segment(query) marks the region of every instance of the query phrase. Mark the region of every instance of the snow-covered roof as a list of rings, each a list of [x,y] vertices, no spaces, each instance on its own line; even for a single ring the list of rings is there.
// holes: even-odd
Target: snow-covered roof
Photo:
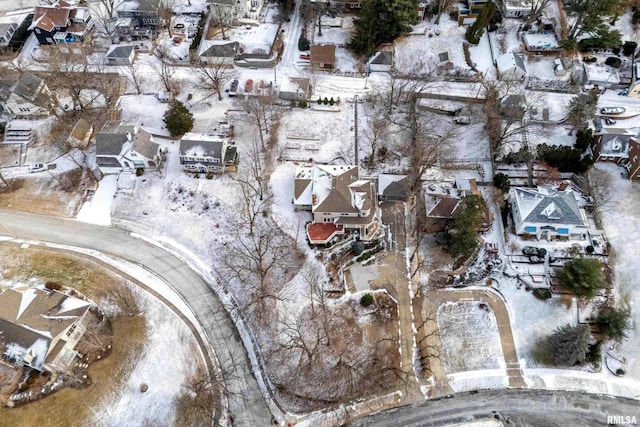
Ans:
[[[200,133],[185,133],[180,142],[180,156],[201,157],[210,157],[222,159],[223,147],[225,143],[225,139],[221,138],[217,135]]]
[[[5,354],[15,359],[20,363],[41,371],[52,341],[82,317],[90,308],[89,302],[56,291],[52,291],[35,288],[28,288],[24,290],[6,289],[0,291],[0,336],[6,345]]]
[[[115,45],[110,47],[106,55],[107,58],[129,58],[132,54],[134,50],[134,45]]]
[[[526,33],[523,37],[528,50],[553,50],[560,49],[560,46],[555,35],[548,33]]]
[[[585,72],[586,78],[589,82],[602,82],[616,84],[620,83],[620,78],[618,72],[614,69],[606,65],[600,64],[593,64],[583,63]]]
[[[521,188],[513,188],[512,191],[514,204],[516,202],[518,214],[523,222],[541,224],[550,224],[587,225],[585,220],[581,214],[573,191],[562,191],[554,190],[548,187],[538,187],[537,189]]]
[[[527,71],[523,58],[519,55],[513,52],[509,52],[499,56],[496,60],[496,65],[500,73],[504,73],[515,68],[520,69],[524,73],[528,72]]]

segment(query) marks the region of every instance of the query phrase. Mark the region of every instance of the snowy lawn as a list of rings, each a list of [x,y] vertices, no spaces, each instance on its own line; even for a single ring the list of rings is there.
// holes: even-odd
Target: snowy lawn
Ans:
[[[117,175],[110,175],[104,177],[100,182],[98,189],[90,200],[84,203],[77,215],[77,219],[81,221],[101,225],[111,225],[111,209],[117,188]]]
[[[187,327],[176,315],[150,295],[144,292],[137,292],[138,305],[144,313],[147,327],[147,342],[137,360],[131,361],[131,368],[125,383],[115,395],[106,397],[95,414],[94,422],[100,426],[159,424],[170,424],[175,414],[175,400],[182,391],[182,386],[186,378],[194,373],[197,365],[194,360],[200,360],[195,339]],[[139,392],[141,383],[148,384],[148,390],[144,393]]]
[[[235,27],[227,31],[226,35],[231,39],[229,40],[238,41],[240,45],[240,53],[257,53],[268,54],[277,35],[278,25],[274,23],[263,23],[258,26],[246,25]]]
[[[450,303],[440,306],[437,316],[442,346],[442,355],[447,373],[504,367],[504,359],[502,353],[502,349],[495,316],[488,306],[481,307],[479,302],[459,302],[457,303]]]

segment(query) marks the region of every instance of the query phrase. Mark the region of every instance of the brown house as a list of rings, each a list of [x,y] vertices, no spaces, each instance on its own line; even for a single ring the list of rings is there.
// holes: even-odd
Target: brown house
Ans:
[[[312,45],[310,49],[310,59],[312,68],[316,69],[327,70],[333,70],[335,66],[335,56],[336,46],[332,45]]]
[[[634,137],[629,140],[629,162],[625,166],[628,172],[630,180],[636,182],[640,182],[640,141]]]

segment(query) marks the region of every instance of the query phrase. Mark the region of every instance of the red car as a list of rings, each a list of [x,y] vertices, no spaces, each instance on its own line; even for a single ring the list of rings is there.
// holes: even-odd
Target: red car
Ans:
[[[248,79],[245,84],[245,88],[244,86],[245,92],[249,93],[252,91],[253,87],[253,81],[252,79]]]
[[[300,57],[300,59],[306,60],[310,60],[310,55],[306,54],[301,54]]]

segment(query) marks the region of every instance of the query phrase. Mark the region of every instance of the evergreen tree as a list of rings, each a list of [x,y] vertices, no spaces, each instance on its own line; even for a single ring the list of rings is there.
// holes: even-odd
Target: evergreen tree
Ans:
[[[169,108],[164,115],[163,120],[172,137],[178,136],[190,131],[193,127],[194,120],[192,113],[188,110],[184,104],[174,98],[170,104]]]
[[[604,280],[604,276],[602,272],[602,265],[600,261],[594,258],[575,258],[564,264],[563,268],[559,271],[557,276],[562,286],[574,292],[576,296],[591,298],[595,296],[599,290],[603,288],[605,284]]]
[[[606,24],[605,21],[610,17],[614,16],[622,0],[573,0],[566,3],[565,9],[567,13],[571,14],[575,17],[575,21],[570,29],[569,34],[569,39],[575,39],[582,34],[596,34],[602,31]]]
[[[573,327],[568,324],[557,329],[552,335],[548,337],[544,345],[546,353],[554,364],[565,366],[572,366],[585,361],[589,348],[589,342],[590,334],[588,326],[583,323]]]
[[[627,337],[626,332],[629,326],[630,312],[628,308],[619,309],[608,307],[600,311],[597,316],[595,322],[599,329],[600,333],[609,338],[620,341]]]
[[[576,133],[576,141],[574,145],[576,149],[584,151],[590,146],[593,141],[593,133],[591,129],[587,128],[580,128]]]
[[[403,32],[410,30],[410,26],[418,22],[417,10],[418,0],[367,0],[363,5],[354,22],[354,29],[350,45],[352,49],[356,54],[368,57],[374,53],[378,45],[383,42],[391,42]]]
[[[487,26],[493,17],[496,11],[496,6],[494,2],[488,1],[482,9],[476,20],[467,30],[465,37],[468,42],[472,44],[477,45],[482,37],[484,30]]]
[[[595,116],[598,99],[599,95],[597,91],[591,91],[586,94],[580,94],[573,98],[571,100],[569,104],[569,112],[567,118],[567,122],[573,126],[572,131],[579,128],[583,127],[587,121]]]
[[[498,172],[494,177],[493,182],[494,186],[500,190],[503,194],[507,194],[509,192],[510,188],[510,183],[509,179],[507,175],[501,172]]]

